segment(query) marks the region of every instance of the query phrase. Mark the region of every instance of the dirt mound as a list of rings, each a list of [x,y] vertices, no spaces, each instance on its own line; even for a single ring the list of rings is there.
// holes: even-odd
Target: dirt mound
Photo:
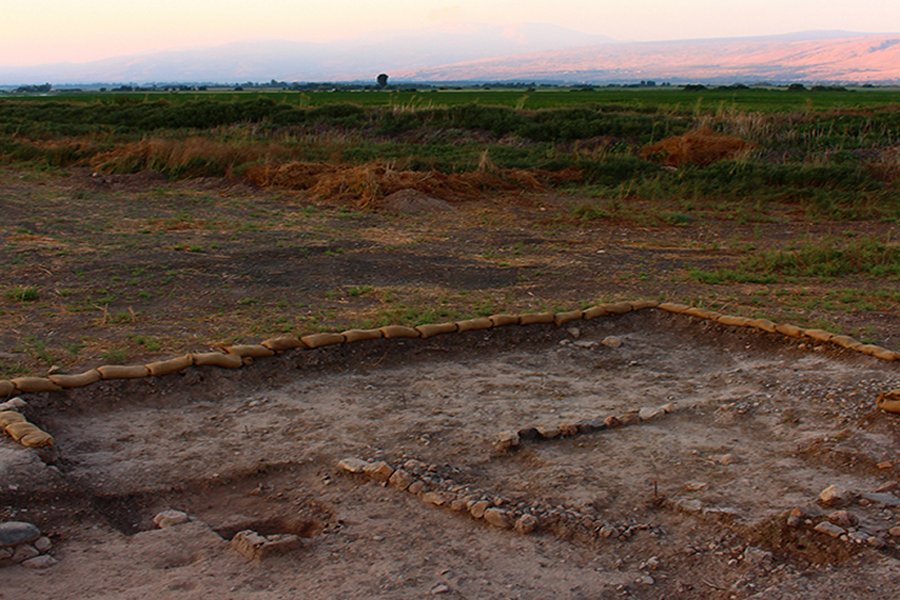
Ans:
[[[657,159],[669,166],[681,166],[689,164],[700,165],[706,165],[721,160],[734,158],[743,152],[751,148],[751,144],[738,137],[718,133],[706,127],[685,133],[683,135],[666,138],[656,143],[645,146],[640,153],[641,157],[647,159]]]
[[[413,189],[403,189],[387,196],[379,203],[379,207],[387,211],[403,214],[427,214],[437,212],[442,212],[454,210],[453,206],[444,200],[438,199]]]

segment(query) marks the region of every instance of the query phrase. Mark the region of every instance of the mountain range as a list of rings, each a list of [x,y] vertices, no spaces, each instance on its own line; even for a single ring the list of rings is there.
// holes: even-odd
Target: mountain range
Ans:
[[[277,40],[243,41],[220,46],[167,51],[117,57],[83,63],[63,63],[22,67],[0,67],[0,84],[13,85],[49,82],[56,84],[213,82],[230,83],[276,80],[293,82],[330,81],[372,81],[379,72],[387,72],[393,81],[468,82],[481,81],[533,81],[565,83],[601,83],[646,80],[707,83],[716,82],[863,82],[882,84],[900,84],[900,34],[874,34],[837,31],[796,33],[776,36],[644,42],[619,41],[545,24],[529,24],[513,27],[471,26],[448,30],[382,33],[339,42],[317,43]]]

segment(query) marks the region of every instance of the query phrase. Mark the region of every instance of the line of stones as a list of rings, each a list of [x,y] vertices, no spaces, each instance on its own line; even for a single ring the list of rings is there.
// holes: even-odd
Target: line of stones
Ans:
[[[671,413],[676,410],[676,403],[668,403],[658,407],[644,407],[637,411],[630,411],[621,415],[611,415],[590,419],[585,419],[570,423],[562,423],[554,425],[541,425],[520,429],[516,431],[509,430],[500,432],[495,438],[494,449],[501,453],[513,451],[519,447],[523,441],[545,441],[560,438],[568,438],[640,423],[652,420],[662,415]]]
[[[627,540],[636,530],[651,529],[651,525],[641,524],[617,526],[579,510],[538,500],[530,502],[512,500],[479,488],[457,483],[445,469],[414,459],[406,459],[401,467],[395,468],[385,461],[369,461],[351,457],[340,460],[337,467],[347,473],[361,475],[389,487],[412,494],[428,505],[445,508],[502,529],[511,530],[526,535],[539,531],[549,532],[561,539],[590,544],[605,538]]]

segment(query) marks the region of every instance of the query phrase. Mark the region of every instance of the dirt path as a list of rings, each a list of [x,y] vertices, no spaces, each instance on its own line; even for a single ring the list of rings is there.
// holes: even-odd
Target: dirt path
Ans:
[[[51,468],[5,439],[0,441],[0,464],[7,472],[0,494],[0,519],[32,520],[52,535],[59,564],[43,573],[12,568],[0,596],[221,598],[416,598],[434,595],[452,598],[786,598],[809,597],[890,598],[899,574],[897,539],[887,532],[900,523],[896,501],[898,432],[895,416],[874,412],[874,394],[900,385],[895,365],[825,347],[804,347],[779,336],[721,326],[651,310],[578,323],[575,327],[512,327],[405,342],[387,340],[283,355],[237,372],[198,369],[160,379],[100,384],[64,395],[29,398],[33,419],[55,435],[60,454]],[[536,533],[521,536],[336,468],[345,456],[385,460],[397,467],[412,457],[434,467],[434,476],[510,507],[552,507]],[[500,454],[492,447],[499,431],[574,423],[675,402],[675,411],[627,426],[547,440],[523,439],[515,451]],[[301,549],[253,564],[228,547],[229,538],[246,527],[264,533],[295,533],[304,538]],[[846,509],[858,522],[845,532],[860,541],[835,539],[812,528],[835,509],[816,505],[818,492],[834,484],[860,495]],[[168,507],[186,511],[194,522],[156,530],[152,516]],[[801,507],[806,515],[792,526],[787,512]],[[623,343],[617,349],[601,343],[611,335]]]

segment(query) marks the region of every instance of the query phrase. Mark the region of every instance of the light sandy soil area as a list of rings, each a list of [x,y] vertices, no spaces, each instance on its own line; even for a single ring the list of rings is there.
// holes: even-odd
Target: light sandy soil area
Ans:
[[[755,331],[737,330],[682,316],[647,310],[564,325],[513,326],[417,340],[381,340],[280,355],[236,372],[199,368],[157,379],[101,383],[78,391],[27,397],[29,417],[56,437],[56,452],[41,456],[0,438],[0,519],[32,521],[51,537],[57,565],[44,571],[5,567],[0,598],[483,598],[894,598],[900,576],[898,541],[889,531],[898,525],[898,416],[875,411],[875,394],[900,386],[896,363]],[[457,498],[486,498],[512,513],[532,512],[539,528],[528,536],[502,528],[336,467],[343,457],[386,461],[396,468],[415,458],[430,488]],[[252,562],[230,548],[228,540],[242,529],[302,536],[299,549]],[[190,523],[158,530],[152,517],[166,508],[189,513]],[[844,506],[823,507],[816,498],[830,484],[848,491]],[[566,435],[551,440],[528,434],[529,428],[579,424]],[[524,432],[518,447],[502,452],[494,448],[498,433],[509,430]],[[845,525],[843,539],[814,529],[829,518],[856,521]],[[671,403],[674,409],[641,422],[628,413]],[[628,424],[612,428],[592,427],[611,414]]]

